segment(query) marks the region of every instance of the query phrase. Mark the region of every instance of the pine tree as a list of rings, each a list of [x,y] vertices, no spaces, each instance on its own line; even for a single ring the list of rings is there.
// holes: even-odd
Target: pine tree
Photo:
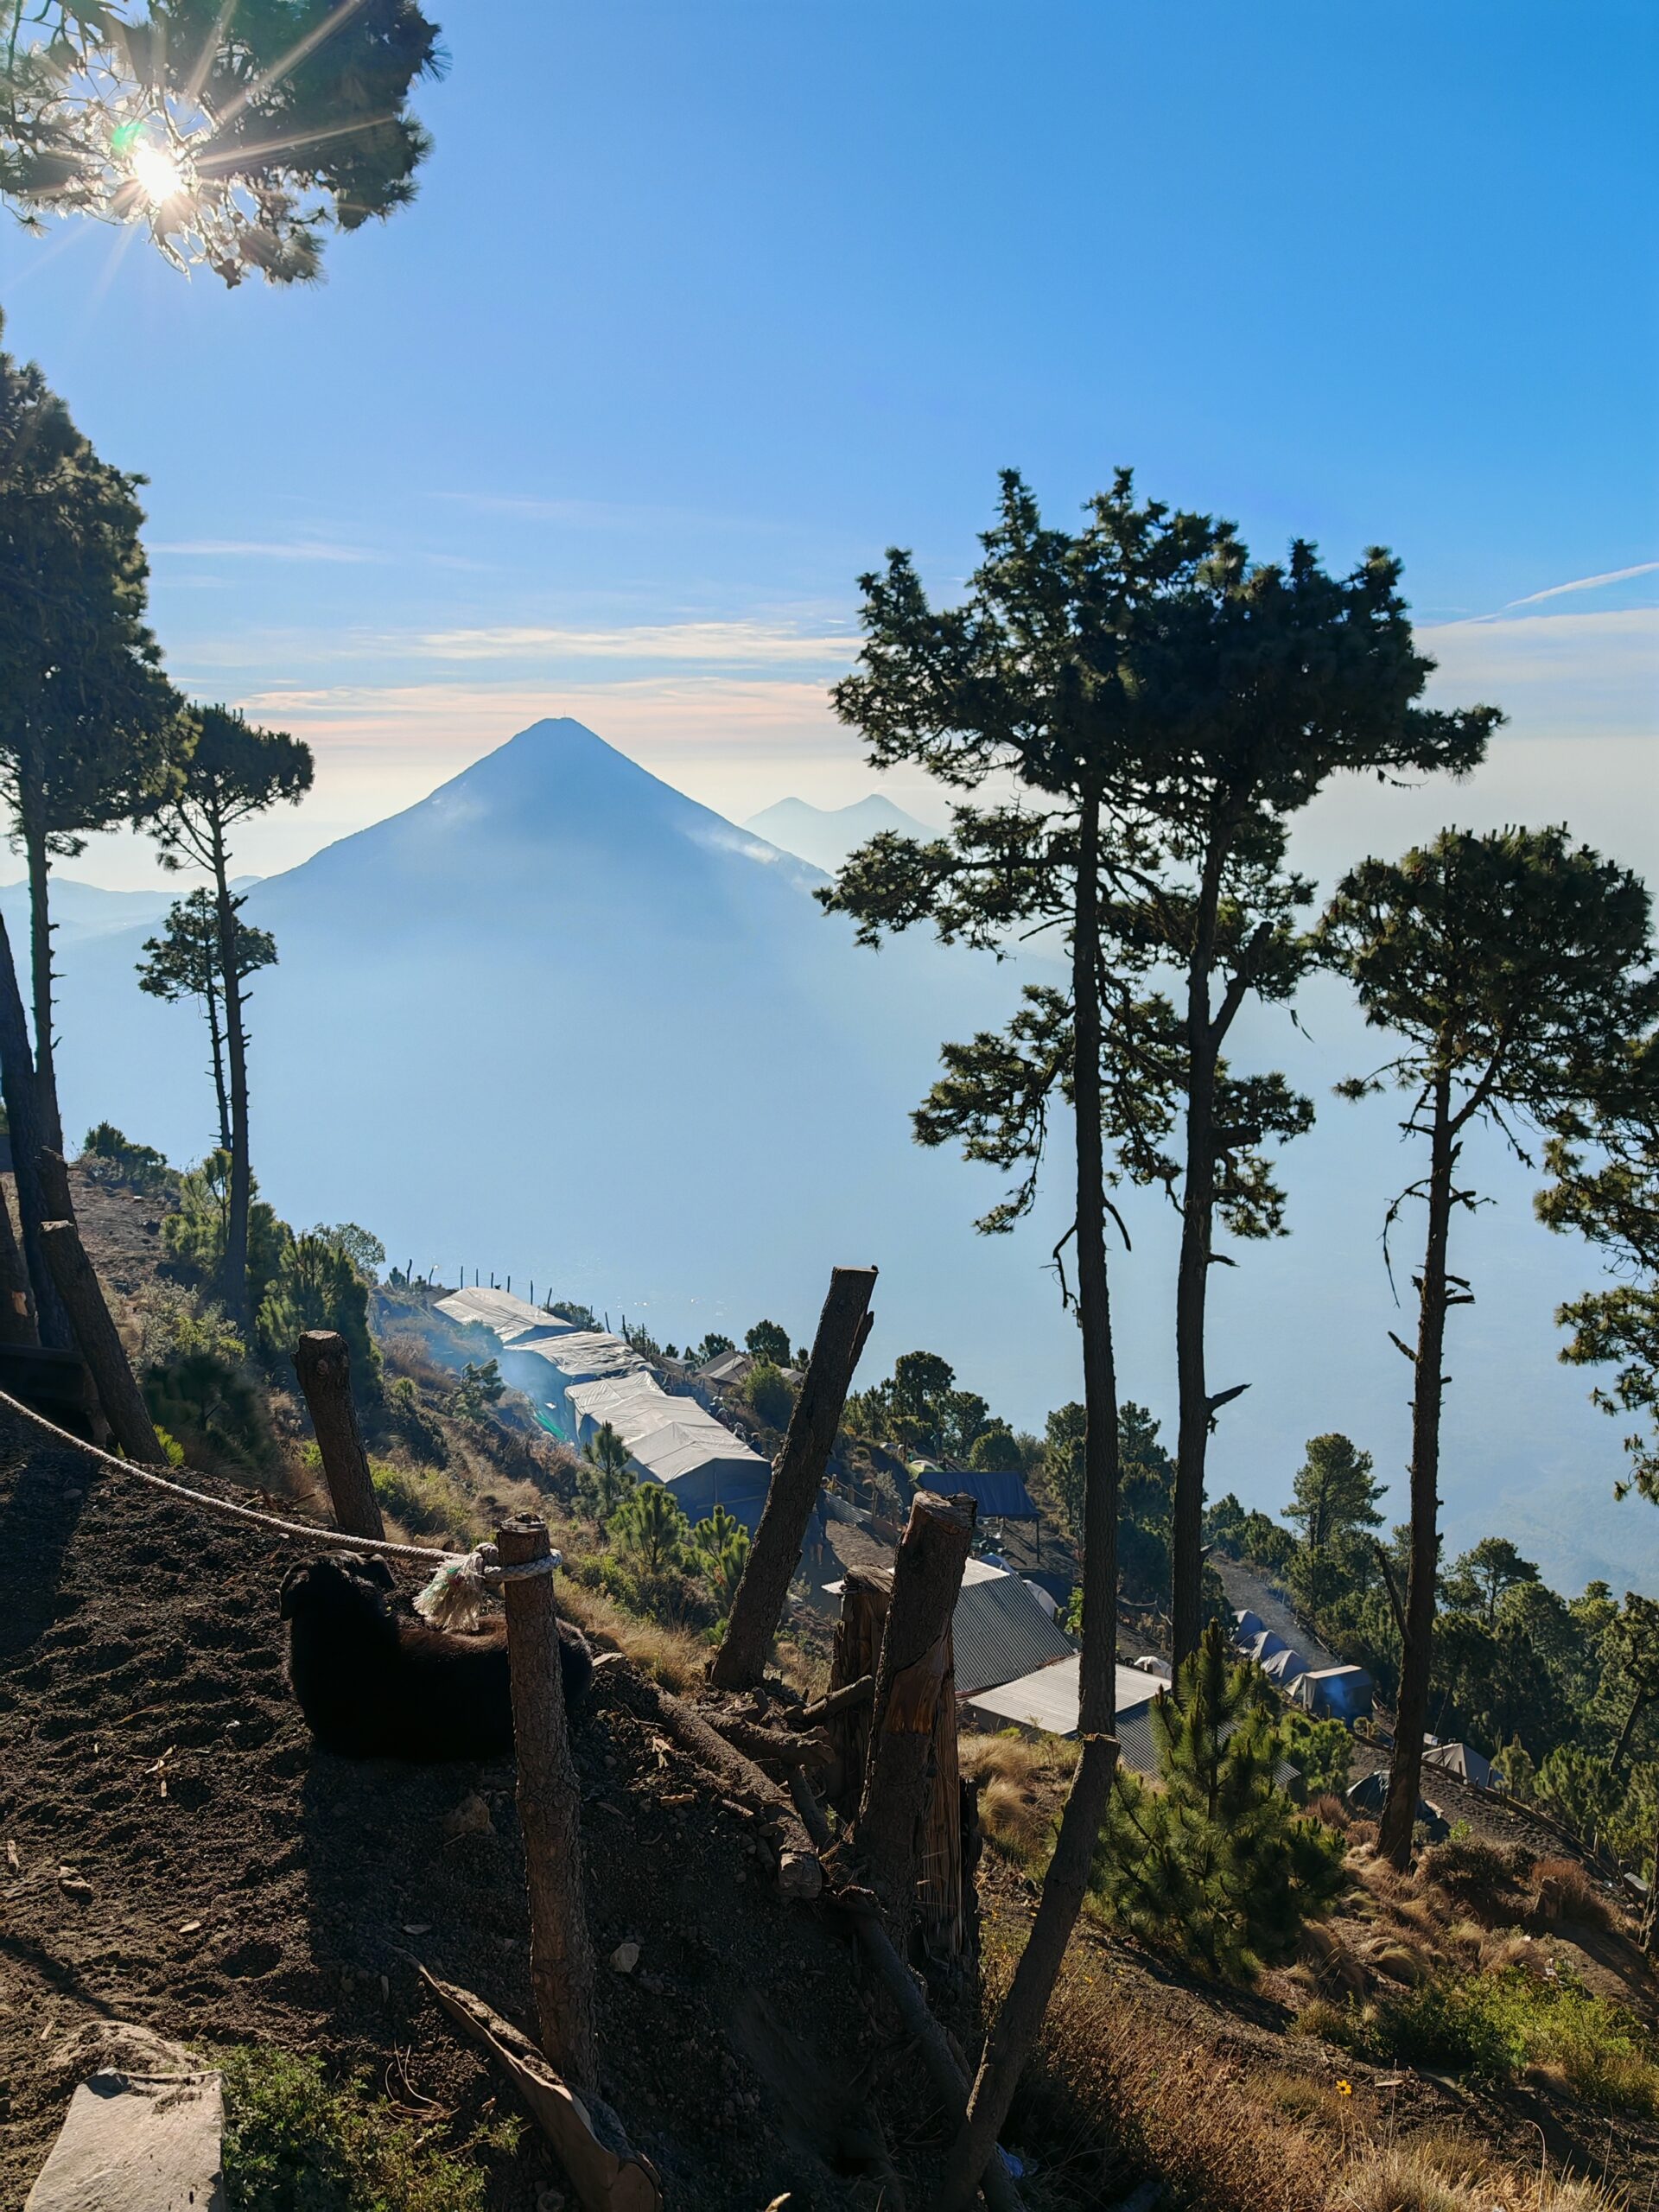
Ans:
[[[244,979],[239,968],[238,901],[230,888],[231,836],[238,824],[278,804],[297,804],[311,786],[314,770],[310,747],[285,734],[253,728],[238,714],[215,706],[198,711],[196,739],[181,780],[155,813],[150,824],[166,867],[200,866],[211,874],[228,1075],[231,1177],[221,1294],[232,1319],[245,1325],[251,1308],[248,1281],[249,1211],[252,1182],[250,1139]]]
[[[635,1485],[626,1445],[611,1423],[602,1423],[583,1447],[583,1457],[592,1473],[579,1479],[580,1492],[601,1526],[607,1524],[619,1504]]]
[[[146,227],[154,244],[176,268],[204,264],[232,286],[252,270],[279,284],[317,276],[323,233],[352,231],[410,203],[430,140],[406,105],[414,82],[441,69],[437,29],[408,0],[42,0],[27,14],[14,6],[10,41],[0,55],[0,193],[35,229],[48,213],[74,213]]]
[[[608,1531],[615,1546],[632,1560],[645,1580],[657,1581],[683,1563],[690,1532],[684,1513],[665,1486],[652,1480],[637,1484],[612,1513]]]
[[[201,1001],[209,1032],[212,1075],[214,1085],[219,1148],[228,1154],[232,1147],[232,1129],[225,1061],[218,918],[213,896],[200,887],[168,908],[161,937],[145,939],[143,950],[148,957],[137,967],[141,990],[170,1002],[189,996]],[[275,941],[270,933],[239,920],[243,899],[235,898],[234,957],[239,981],[276,962]]]
[[[1401,1049],[1379,1071],[1338,1086],[1351,1098],[1397,1086],[1410,1100],[1402,1128],[1427,1145],[1427,1170],[1394,1201],[1389,1226],[1408,1199],[1423,1203],[1427,1217],[1415,1347],[1395,1341],[1414,1367],[1410,1548],[1394,1758],[1379,1840],[1393,1865],[1409,1863],[1429,1703],[1439,1547],[1438,1512],[1446,1330],[1449,1310],[1473,1300],[1466,1281],[1452,1271],[1452,1217],[1479,1202],[1458,1169],[1471,1130],[1489,1122],[1526,1159],[1515,1127],[1523,1118],[1549,1128],[1585,1110],[1624,1080],[1634,1048],[1659,1012],[1659,982],[1652,973],[1649,898],[1638,877],[1568,842],[1565,829],[1513,830],[1482,836],[1451,829],[1395,864],[1368,859],[1343,879],[1317,934],[1329,963],[1351,978],[1369,1025],[1391,1031]]]
[[[725,1508],[717,1502],[710,1516],[695,1524],[689,1540],[698,1566],[709,1583],[722,1616],[729,1611],[748,1556],[751,1541],[748,1530]]]
[[[1230,1659],[1218,1624],[1212,1623],[1179,1674],[1175,1688],[1154,1700],[1150,1719],[1162,1787],[1151,1787],[1120,1764],[1096,1861],[1096,1891],[1122,1923],[1149,1941],[1178,1949],[1213,1974],[1237,1979],[1293,1955],[1302,1924],[1332,1903],[1344,1883],[1343,1839],[1299,1815],[1274,1777],[1286,1754],[1287,1731],[1260,1671]]]

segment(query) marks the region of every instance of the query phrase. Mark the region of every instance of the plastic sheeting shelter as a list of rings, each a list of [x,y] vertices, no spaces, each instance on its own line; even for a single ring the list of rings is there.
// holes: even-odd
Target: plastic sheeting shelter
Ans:
[[[664,1392],[648,1371],[572,1385],[566,1393],[578,1444],[586,1444],[602,1425],[610,1425],[622,1440],[637,1476],[664,1484],[693,1523],[721,1505],[753,1532],[763,1510],[772,1472],[769,1464],[693,1398]]]
[[[550,1412],[556,1432],[568,1442],[578,1442],[576,1414],[569,1396],[573,1389],[584,1383],[649,1374],[644,1359],[621,1339],[605,1332],[572,1331],[563,1335],[507,1346],[502,1366],[504,1376]]]
[[[979,1472],[952,1470],[940,1476],[940,1484],[948,1495],[967,1495],[976,1501],[978,1521],[1025,1519],[1039,1521],[1039,1511],[1019,1472]]]
[[[1367,1671],[1355,1664],[1309,1671],[1300,1676],[1288,1692],[1294,1701],[1318,1717],[1337,1719],[1350,1723],[1370,1713],[1373,1696],[1373,1683]]]
[[[462,1327],[475,1323],[488,1328],[506,1345],[575,1333],[572,1324],[504,1290],[474,1286],[461,1290],[438,1302],[437,1309]]]
[[[1283,1638],[1272,1630],[1264,1629],[1250,1639],[1244,1648],[1245,1655],[1264,1668],[1268,1661],[1289,1649]]]
[[[1423,1754],[1423,1766],[1438,1769],[1484,1789],[1491,1789],[1495,1784],[1493,1764],[1475,1747],[1464,1742],[1455,1741],[1427,1747]]]

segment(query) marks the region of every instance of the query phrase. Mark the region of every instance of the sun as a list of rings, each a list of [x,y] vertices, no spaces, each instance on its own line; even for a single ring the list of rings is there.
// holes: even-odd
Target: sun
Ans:
[[[135,146],[130,156],[131,175],[153,207],[159,207],[187,189],[187,179],[179,161],[167,147],[149,142]]]

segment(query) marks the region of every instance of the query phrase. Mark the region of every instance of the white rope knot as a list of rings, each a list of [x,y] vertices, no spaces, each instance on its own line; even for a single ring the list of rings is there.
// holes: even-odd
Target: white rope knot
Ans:
[[[495,1544],[484,1542],[466,1554],[446,1557],[430,1580],[413,1599],[414,1610],[431,1625],[441,1629],[467,1632],[478,1627],[487,1592],[509,1582],[534,1579],[551,1573],[563,1561],[563,1554],[555,1548],[538,1559],[516,1565],[503,1565]]]

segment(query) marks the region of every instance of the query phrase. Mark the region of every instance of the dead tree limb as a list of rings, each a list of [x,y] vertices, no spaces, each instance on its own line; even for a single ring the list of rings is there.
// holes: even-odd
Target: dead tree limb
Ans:
[[[594,2008],[594,1966],[586,1915],[579,1821],[579,1791],[569,1749],[562,1682],[557,1611],[551,1570],[516,1580],[511,1572],[550,1558],[547,1523],[533,1516],[504,1522],[495,1535],[500,1565],[510,1573],[504,1586],[517,1772],[517,1802],[524,1839],[531,1924],[531,1976],[543,2050],[557,2071],[582,2094],[591,2095],[599,2082]]]
[[[874,1688],[874,1674],[868,1674],[832,1691],[818,1700],[802,1708],[799,1718],[814,1724],[827,1722],[872,1700]]]
[[[750,1759],[791,1767],[822,1767],[830,1764],[836,1754],[826,1732],[803,1733],[772,1730],[753,1721],[721,1715],[714,1723],[719,1734]]]
[[[293,1354],[296,1373],[312,1419],[337,1528],[344,1532],[379,1540],[385,1537],[385,1527],[359,1433],[352,1392],[349,1350],[342,1336],[334,1331],[318,1330],[302,1332]]]
[[[620,1665],[606,1669],[607,1679],[622,1702],[639,1717],[654,1723],[700,1766],[723,1794],[762,1816],[779,1831],[779,1886],[784,1895],[804,1900],[816,1898],[823,1890],[823,1871],[810,1840],[790,1798],[778,1783],[690,1706],[632,1668]]]
[[[868,1334],[868,1307],[878,1271],[874,1268],[836,1268],[833,1273],[804,1377],[798,1393],[782,1451],[773,1466],[767,1498],[733,1605],[723,1643],[710,1668],[710,1681],[723,1691],[751,1688],[761,1679],[834,1444],[857,1357]]]
[[[73,1221],[42,1222],[40,1233],[41,1249],[113,1437],[128,1459],[156,1466],[165,1465],[165,1455],[97,1278]]]
[[[950,1630],[974,1529],[976,1505],[965,1496],[951,1499],[920,1490],[912,1502],[909,1522],[897,1550],[872,1709],[868,1754],[855,1836],[896,1929],[907,1930],[913,1910],[932,1762],[935,1725],[942,1698],[952,1696]]]

